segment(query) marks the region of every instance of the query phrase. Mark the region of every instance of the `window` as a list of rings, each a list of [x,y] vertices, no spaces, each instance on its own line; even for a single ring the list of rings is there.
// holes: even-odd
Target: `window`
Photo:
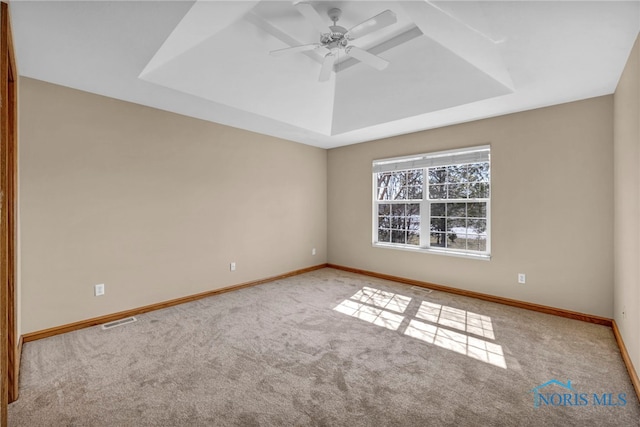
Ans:
[[[373,204],[373,243],[377,246],[474,256],[488,258],[490,250],[490,146],[467,148],[400,158],[377,160],[373,162],[374,199]]]

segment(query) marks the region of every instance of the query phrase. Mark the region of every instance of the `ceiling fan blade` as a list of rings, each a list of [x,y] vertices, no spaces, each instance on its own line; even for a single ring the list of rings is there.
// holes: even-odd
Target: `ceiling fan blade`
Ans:
[[[349,30],[345,35],[348,39],[355,39],[388,26],[397,22],[396,14],[390,10],[385,10],[385,11],[357,25]]]
[[[320,44],[308,44],[304,45],[289,47],[272,51],[268,53],[273,56],[277,56],[281,55],[301,52],[308,51],[321,48],[324,49]]]
[[[389,65],[388,61],[365,50],[354,46],[348,46],[345,51],[347,55],[351,56],[372,67],[379,70],[383,70]]]
[[[331,50],[321,45],[318,45],[316,52],[322,56],[322,57],[326,57],[327,55],[331,53]]]
[[[329,80],[331,73],[333,70],[334,64],[337,58],[334,54],[330,52],[330,53],[326,55],[322,65],[319,77],[319,81],[322,82]]]
[[[321,33],[326,33],[331,31],[326,23],[313,7],[312,5],[303,2],[295,3],[295,6],[302,15]]]

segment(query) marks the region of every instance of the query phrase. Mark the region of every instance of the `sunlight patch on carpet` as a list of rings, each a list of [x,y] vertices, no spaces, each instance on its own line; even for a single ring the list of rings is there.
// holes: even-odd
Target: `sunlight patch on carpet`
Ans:
[[[420,301],[413,315],[406,311],[412,301],[411,297],[369,287],[364,287],[350,297],[341,302],[334,310],[387,329],[400,332],[405,335],[501,368],[507,369],[502,345],[483,339],[496,340],[491,317],[424,300]]]

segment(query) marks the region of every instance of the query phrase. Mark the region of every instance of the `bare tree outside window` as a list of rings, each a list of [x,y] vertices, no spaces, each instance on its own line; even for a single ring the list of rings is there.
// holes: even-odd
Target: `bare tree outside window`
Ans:
[[[380,161],[378,172],[374,172],[374,244],[421,249],[435,249],[454,252],[488,254],[489,248],[488,244],[490,185],[489,147],[485,146],[467,151],[459,150],[401,158]],[[404,165],[416,165],[421,166],[403,169]]]
[[[377,174],[377,200],[382,201],[389,201],[389,203],[378,203],[378,241],[420,246],[420,203],[408,203],[413,200],[422,201],[424,169]]]

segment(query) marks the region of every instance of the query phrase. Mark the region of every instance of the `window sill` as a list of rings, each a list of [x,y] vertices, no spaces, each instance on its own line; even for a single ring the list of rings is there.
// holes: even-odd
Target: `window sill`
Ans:
[[[374,248],[390,249],[407,251],[412,252],[424,253],[448,256],[485,261],[490,261],[492,255],[488,254],[475,254],[439,249],[430,248],[410,247],[399,245],[380,243],[371,243]]]

